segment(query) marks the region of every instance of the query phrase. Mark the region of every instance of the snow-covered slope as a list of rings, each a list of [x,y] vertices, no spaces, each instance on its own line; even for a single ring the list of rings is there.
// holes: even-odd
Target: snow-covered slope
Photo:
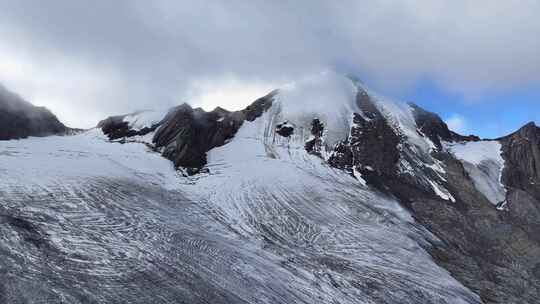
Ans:
[[[476,187],[481,192],[495,205],[500,204],[505,201],[506,190],[501,181],[504,164],[504,160],[501,155],[501,144],[497,141],[482,141],[478,142],[469,142],[463,143],[447,144],[449,151],[455,155],[455,157],[463,162],[465,168],[473,180]]]
[[[168,113],[169,109],[161,109],[157,110],[149,110],[141,111],[134,113],[126,115],[123,119],[123,121],[128,123],[129,128],[134,130],[139,131],[145,128],[150,128],[160,123]]]
[[[303,147],[278,136],[273,127],[277,117],[297,118],[295,112],[288,113],[285,107],[274,107],[254,122],[245,122],[231,142],[208,152],[208,173],[189,177],[179,176],[170,162],[148,148],[146,144],[131,142],[124,144],[109,141],[96,130],[68,137],[31,138],[25,140],[0,142],[0,195],[2,199],[0,236],[1,240],[4,300],[8,302],[17,300],[81,303],[98,302],[162,303],[175,302],[204,303],[366,303],[479,303],[479,298],[435,264],[425,247],[439,241],[425,229],[416,225],[408,212],[394,199],[377,194],[345,172],[329,167],[322,158],[307,153]]]
[[[132,179],[136,177],[146,183],[158,185],[168,188],[175,187],[176,183],[175,177],[177,174],[170,162],[152,152],[145,145],[127,145],[115,144],[108,141],[99,130],[93,129],[79,135],[73,136],[56,136],[44,138],[29,138],[25,140],[0,141],[0,162],[4,175],[0,182],[5,187],[15,186],[21,189],[27,186],[46,189],[58,185],[64,185],[72,183],[78,183],[82,180],[94,178],[123,178]]]
[[[355,102],[357,90],[353,82],[349,79],[331,72],[326,72],[320,74],[305,78],[290,84],[279,90],[275,100],[273,110],[275,117],[273,117],[275,123],[286,121],[294,122],[300,128],[294,133],[302,139],[297,138],[302,145],[310,135],[309,130],[313,118],[319,118],[326,127],[325,142],[331,146],[347,136],[350,130],[352,119],[351,113],[358,110]]]
[[[438,116],[422,109],[377,95],[360,83],[331,72],[305,78],[259,99],[244,110],[232,112],[219,108],[209,113],[184,104],[167,111],[147,111],[111,117],[99,123],[99,128],[72,136],[0,141],[0,303],[240,303],[518,303],[536,299],[540,292],[535,280],[538,252],[535,205],[533,165],[539,153],[535,146],[540,140],[540,132],[533,125],[505,140],[485,141],[452,133]],[[515,164],[521,155],[528,159],[507,174],[509,154]],[[519,176],[513,187],[506,187],[508,176]]]

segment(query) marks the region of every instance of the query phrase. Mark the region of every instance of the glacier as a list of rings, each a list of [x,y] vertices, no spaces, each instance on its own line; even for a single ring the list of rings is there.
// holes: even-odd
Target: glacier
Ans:
[[[76,135],[6,141],[0,142],[0,248],[3,258],[0,262],[0,300],[4,303],[49,302],[86,303],[445,303],[481,303],[479,296],[452,277],[449,272],[436,264],[426,249],[441,241],[415,221],[409,212],[394,198],[369,188],[361,179],[329,166],[322,158],[307,153],[303,147],[308,133],[285,139],[275,134],[275,124],[288,118],[298,122],[301,113],[286,103],[289,96],[300,98],[297,91],[286,93],[261,117],[252,122],[245,122],[232,140],[208,152],[207,172],[188,177],[149,147],[151,134],[123,144],[109,140],[97,128]],[[322,115],[315,106],[313,110],[325,123],[347,136],[347,129],[337,125],[343,112],[336,106],[335,116]],[[344,81],[338,79],[323,96],[339,96],[348,105],[353,104],[354,94],[330,91],[335,87],[340,88]]]
[[[453,133],[435,113],[378,95],[353,78],[327,72],[301,79],[260,98],[244,110],[231,112],[219,107],[209,112],[185,104],[171,109],[149,110],[107,118],[92,129],[56,133],[64,136],[34,137],[0,142],[0,303],[411,303],[524,303],[537,299],[540,273],[538,234],[540,211],[536,206],[540,195],[540,173],[534,165],[540,154],[540,129],[532,123],[501,139],[489,140]]]

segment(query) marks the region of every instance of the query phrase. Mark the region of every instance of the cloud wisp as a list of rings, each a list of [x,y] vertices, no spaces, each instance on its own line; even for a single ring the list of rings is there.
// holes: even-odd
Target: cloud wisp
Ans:
[[[462,134],[468,134],[469,131],[468,126],[467,120],[462,115],[456,114],[454,114],[444,121],[452,131]]]

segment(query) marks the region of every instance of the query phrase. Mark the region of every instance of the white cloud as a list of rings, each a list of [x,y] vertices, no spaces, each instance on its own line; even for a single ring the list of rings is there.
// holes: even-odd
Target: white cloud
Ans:
[[[30,55],[19,50],[15,50],[4,44],[0,46],[0,53],[4,55],[0,57],[0,78],[6,87],[37,106],[45,106],[52,110],[66,125],[78,127],[92,127],[110,111],[113,107],[106,103],[115,98],[115,94],[122,85],[121,80],[111,71],[105,68],[56,57],[52,54]],[[125,110],[118,107],[118,111]]]
[[[468,124],[466,119],[462,115],[456,114],[454,114],[444,121],[452,131],[463,134],[467,134],[468,130]]]
[[[218,105],[224,100],[249,98],[264,88],[329,68],[355,73],[384,92],[410,87],[419,79],[428,78],[447,90],[471,97],[499,90],[509,90],[540,83],[540,17],[540,1],[437,0],[373,1],[344,0],[340,1],[193,1],[151,1],[107,0],[83,1],[57,0],[41,6],[30,0],[0,1],[0,45],[11,49],[5,54],[0,50],[4,66],[16,64],[28,67],[18,75],[11,66],[0,74],[0,82],[17,84],[13,90],[59,112],[63,119],[77,124],[86,118],[179,103],[197,95],[210,107]],[[205,85],[193,86],[203,78]],[[228,78],[233,78],[236,83],[232,86]],[[248,92],[241,92],[245,83]]]
[[[216,80],[201,80],[193,81],[189,87],[186,100],[193,106],[202,108],[208,111],[213,110],[217,105],[230,111],[241,110],[258,98],[263,96],[269,93],[276,88],[282,86],[276,83],[270,83],[255,81],[241,81],[231,76]]]

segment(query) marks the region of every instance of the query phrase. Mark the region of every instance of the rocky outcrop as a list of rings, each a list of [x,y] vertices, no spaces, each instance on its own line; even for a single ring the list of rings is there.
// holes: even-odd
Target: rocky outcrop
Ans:
[[[354,156],[351,149],[351,143],[347,140],[342,140],[335,145],[327,161],[329,165],[335,168],[339,169],[344,170],[351,174],[353,173],[354,165]]]
[[[318,118],[314,118],[311,123],[310,133],[311,137],[306,141],[304,146],[306,151],[311,154],[316,155],[320,157],[322,156],[322,152],[324,148],[323,136],[324,134],[324,125]]]
[[[357,105],[362,113],[353,113],[353,119],[349,137],[337,144],[334,148],[328,161],[331,166],[341,169],[345,169],[351,173],[354,168],[374,184],[376,179],[384,178],[390,176],[394,176],[397,172],[397,163],[399,159],[399,152],[397,147],[400,139],[377,108],[369,95],[364,90],[359,89],[356,98]]]
[[[450,130],[447,125],[437,114],[427,111],[413,103],[408,103],[413,109],[414,118],[418,127],[418,131],[423,135],[429,138],[436,146],[439,150],[442,148],[441,141],[453,142],[458,141],[478,141],[481,139],[474,135],[464,136]]]
[[[400,139],[377,108],[369,95],[364,90],[359,90],[357,97],[357,104],[362,113],[354,113],[350,136],[351,148],[355,160],[353,165],[362,171],[366,168],[382,176],[387,176],[396,174],[399,157],[399,152],[397,147]]]
[[[245,121],[253,121],[271,107],[275,91],[257,100],[243,110],[231,112],[219,107],[208,113],[200,108],[193,108],[188,104],[183,104],[172,109],[168,113],[160,122],[149,127],[138,130],[131,129],[128,123],[124,121],[124,116],[112,116],[97,124],[111,140],[122,138],[127,138],[138,135],[144,135],[155,131],[152,141],[152,147],[174,163],[175,167],[185,168],[190,174],[197,173],[206,163],[206,152],[225,143],[234,136]]]
[[[167,116],[160,127],[156,132],[153,139],[156,148],[161,152],[163,156],[171,160],[177,167],[181,167],[197,169],[205,165],[206,161],[206,152],[213,148],[224,144],[228,139],[232,138],[243,122],[243,117],[239,113],[229,112],[219,109],[210,112],[206,112],[201,109],[193,109],[187,103],[173,109]]]
[[[503,156],[506,165],[503,171],[502,181],[509,189],[519,189],[527,192],[538,200],[540,200],[540,129],[532,122],[527,124],[514,133],[498,140],[502,143]]]
[[[123,138],[137,136],[143,136],[154,131],[161,124],[159,123],[155,124],[151,126],[140,129],[134,129],[130,127],[129,122],[125,120],[126,116],[131,115],[136,115],[139,113],[133,113],[127,115],[113,116],[99,122],[97,126],[98,128],[102,129],[103,133],[109,137],[109,139],[113,140]]]
[[[416,188],[409,185],[399,187],[394,185],[390,188],[399,190],[400,200],[408,202],[408,206],[418,223],[430,230],[442,242],[430,244],[427,248],[437,263],[445,268],[457,279],[472,290],[476,291],[484,303],[535,303],[540,293],[540,287],[535,269],[539,267],[540,246],[537,235],[539,231],[532,226],[525,225],[520,215],[512,216],[512,212],[500,211],[478,191],[461,163],[448,154],[438,155],[445,165],[447,185],[456,199],[455,203],[445,202],[430,198]],[[515,198],[523,203],[531,198]],[[530,201],[522,207],[531,206]]]
[[[278,135],[288,138],[289,137],[294,133],[294,126],[287,121],[284,122],[276,125],[276,126],[275,130]]]
[[[5,140],[25,138],[31,136],[43,136],[65,134],[71,130],[61,123],[54,114],[44,107],[37,107],[24,100],[15,94],[0,86],[0,140]]]
[[[257,100],[246,108],[240,111],[230,112],[218,107],[209,113],[199,108],[193,110],[189,105],[184,104],[174,109],[167,115],[154,135],[153,142],[157,150],[161,151],[163,156],[173,161],[176,167],[184,167],[189,169],[189,172],[195,173],[206,164],[206,153],[213,148],[220,146],[224,144],[235,135],[238,130],[245,121],[252,121],[263,114],[271,106],[275,92],[273,92]]]
[[[540,242],[540,132],[540,128],[532,122],[527,124],[514,133],[499,139],[502,145],[502,155],[505,161],[505,166],[503,170],[501,180],[507,191],[506,200],[503,205],[506,211],[506,216],[514,223],[521,226],[526,232],[538,242]],[[540,262],[537,268],[540,269]]]

